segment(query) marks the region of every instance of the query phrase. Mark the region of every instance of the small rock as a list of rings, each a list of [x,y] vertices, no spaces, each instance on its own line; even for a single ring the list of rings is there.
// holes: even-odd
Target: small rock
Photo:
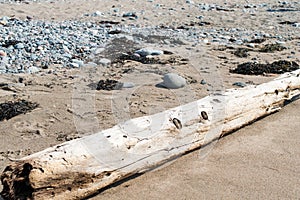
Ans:
[[[0,62],[0,73],[3,72],[1,73],[5,73],[7,69],[6,67],[6,63],[5,65],[1,60]]]
[[[208,83],[203,79],[202,79],[200,83],[200,84],[204,85]]]
[[[3,26],[7,25],[9,19],[10,18],[5,16],[1,18],[0,21],[0,25],[4,25]]]
[[[94,67],[99,66],[95,63],[93,62],[89,62],[84,65],[85,66]]]
[[[131,82],[124,82],[122,87],[125,88],[131,88],[135,87],[135,84]]]
[[[84,63],[82,60],[76,59],[72,59],[72,63],[74,63],[78,64],[79,67],[81,67],[85,64]]]
[[[90,15],[93,17],[97,17],[102,15],[103,14],[99,11],[97,11],[92,14]]]
[[[77,63],[70,63],[69,66],[73,68],[79,68],[79,64]]]
[[[23,43],[17,43],[15,46],[16,49],[23,49],[25,47]]]
[[[99,64],[106,66],[111,64],[111,60],[110,60],[106,58],[102,58],[99,60]]]
[[[300,27],[300,23],[295,23],[291,26],[298,28]]]
[[[141,55],[139,56],[145,57],[149,55],[159,55],[163,54],[163,51],[159,50],[158,50],[143,48],[144,49],[140,49],[136,51],[135,52],[135,53]]]
[[[36,73],[40,71],[40,69],[34,66],[32,66],[27,69],[27,73],[34,74],[32,73]]]
[[[98,54],[102,53],[105,49],[106,48],[97,48],[96,50],[95,48],[94,54]]]
[[[136,19],[139,17],[135,14],[137,13],[131,12],[130,12],[123,14],[122,18],[123,17],[127,17],[131,18],[131,17]]]
[[[163,78],[163,82],[159,85],[161,85],[167,88],[172,89],[177,89],[185,86],[186,84],[186,79],[182,77],[177,74],[173,73],[167,73],[169,74],[165,74]]]
[[[194,2],[190,0],[186,0],[186,3],[189,4],[193,4]]]
[[[31,60],[37,60],[38,58],[38,56],[34,54],[33,53],[30,57]]]
[[[4,51],[0,50],[0,56],[3,57],[7,56],[7,55]]]
[[[208,44],[209,42],[209,40],[207,39],[203,39],[203,43]]]
[[[248,85],[246,83],[242,82],[236,82],[232,84],[235,86],[241,87],[245,87]]]

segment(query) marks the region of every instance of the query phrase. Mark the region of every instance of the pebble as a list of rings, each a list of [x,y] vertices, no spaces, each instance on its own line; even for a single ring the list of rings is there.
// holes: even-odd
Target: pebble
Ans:
[[[164,53],[162,52],[164,51],[158,50],[143,48],[144,49],[140,49],[136,51],[135,52],[135,53],[143,57],[149,56],[150,55],[154,56],[155,55],[160,55]]]
[[[91,14],[92,17],[97,17],[102,15],[103,14],[99,11],[97,11]]]
[[[185,86],[186,86],[186,79],[182,77],[177,74],[173,73],[167,73],[169,74],[165,74],[163,78],[163,82],[158,85],[161,85],[167,88],[172,89],[176,89],[181,88]]]
[[[106,58],[102,58],[99,60],[99,64],[104,65],[102,66],[107,66],[111,64],[111,60],[110,60]]]
[[[200,83],[200,84],[204,85],[208,83],[203,79],[202,79]]]
[[[72,59],[72,63],[74,63],[78,65],[78,67],[82,67],[84,65],[84,61],[76,59]]]
[[[72,68],[79,68],[80,67],[78,63],[71,63],[68,65]]]
[[[15,45],[15,48],[18,49],[23,49],[25,47],[23,43],[19,43]]]
[[[244,87],[248,86],[247,85],[246,83],[242,82],[237,82],[233,83],[233,86]]]
[[[91,62],[86,63],[84,66],[95,67],[99,66],[96,64],[98,63]]]
[[[135,84],[131,82],[124,82],[122,86],[124,88],[131,88],[135,87]]]
[[[32,66],[27,69],[27,73],[34,74],[32,73],[36,73],[40,71],[40,69],[34,66]]]
[[[3,57],[7,56],[7,55],[4,51],[0,50],[0,56]]]
[[[175,29],[171,26],[167,26],[163,29],[158,26],[141,26],[132,22],[130,25],[109,23],[109,21],[102,23],[71,20],[59,21],[46,21],[33,19],[30,17],[24,20],[16,18],[11,18],[7,16],[0,16],[0,50],[6,53],[7,61],[0,60],[1,69],[1,73],[21,73],[26,72],[29,67],[34,66],[38,68],[44,68],[40,63],[47,63],[47,66],[72,67],[82,67],[86,66],[85,62],[90,61],[95,63],[99,63],[99,57],[96,55],[103,53],[111,40],[122,37],[131,37],[133,41],[138,44],[145,43],[145,39],[149,36],[161,36],[169,38],[162,41],[173,47],[180,45],[173,42],[178,40],[189,43],[195,43],[199,45],[218,43],[222,45],[245,44],[245,41],[250,41],[253,36],[261,37],[274,38],[281,41],[286,41],[293,35],[297,34],[299,22],[295,23],[291,26],[289,32],[275,35],[273,30],[252,30],[245,28],[216,28],[212,26],[197,28],[196,26],[188,29]],[[121,17],[120,21],[130,19],[136,19],[141,16],[148,19],[147,12],[139,11],[140,12],[131,11],[122,13],[116,9],[110,14],[104,13],[100,11],[93,11],[84,16],[102,16],[108,19],[112,13],[115,17]],[[202,12],[216,11],[218,9],[228,9],[229,3],[220,5],[213,3],[201,3],[191,0],[186,0],[186,5],[195,7]],[[253,4],[245,3],[233,5],[235,10],[244,9],[244,5],[250,8],[263,8],[264,12],[267,8],[273,6],[269,3]],[[146,48],[135,51],[135,55],[143,57],[150,55],[162,55],[163,51],[154,49]],[[154,0],[146,0],[147,4],[153,3],[152,7],[159,9],[166,9],[164,4],[159,4]],[[8,0],[0,0],[0,3],[21,4],[25,1]],[[25,2],[34,2],[57,1],[59,0],[26,0]],[[107,34],[112,30],[120,30],[123,34]],[[160,18],[167,11],[161,11],[161,15],[157,13],[152,13]],[[207,15],[199,16],[195,20],[201,20]],[[298,6],[293,2],[289,2],[289,6]],[[144,39],[138,37],[135,35],[142,35]],[[171,8],[171,11],[175,13],[176,9]],[[76,58],[81,61],[75,61],[71,58]],[[103,62],[104,66],[110,61]]]
[[[300,23],[295,23],[291,26],[298,28],[300,28]]]
[[[123,17],[127,17],[135,19],[139,18],[138,17],[135,12],[126,12],[128,13],[124,13],[123,16]]]
[[[0,61],[0,73],[5,73],[7,70],[6,65]]]
[[[96,48],[94,52],[94,54],[98,54],[102,53],[105,49],[106,48]]]

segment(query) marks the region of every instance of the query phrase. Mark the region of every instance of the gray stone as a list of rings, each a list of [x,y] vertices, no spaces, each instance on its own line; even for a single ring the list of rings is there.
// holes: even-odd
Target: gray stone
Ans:
[[[90,15],[93,17],[97,17],[102,15],[103,14],[99,11],[97,11],[92,14]]]
[[[106,58],[102,58],[99,60],[99,64],[106,66],[111,64],[111,60],[110,60]]]
[[[186,86],[186,79],[182,77],[177,74],[173,73],[167,73],[169,74],[165,74],[163,78],[163,82],[159,84],[162,86],[170,89],[176,89]]]
[[[135,87],[135,84],[131,82],[124,82],[122,86],[124,88],[131,88]]]
[[[33,59],[33,61],[38,59],[38,56],[34,54],[33,53],[30,57],[32,61]]]
[[[94,67],[99,66],[95,63],[93,62],[89,62],[84,65],[85,66]]]
[[[136,53],[143,57],[145,57],[149,55],[159,55],[163,54],[163,51],[159,50],[158,50],[143,48],[144,49],[140,49],[134,52]]]
[[[74,63],[78,64],[79,67],[81,67],[85,64],[84,63],[82,60],[76,59],[72,59],[72,63]]]
[[[204,85],[208,83],[203,79],[202,79],[200,83],[200,84]]]
[[[15,45],[15,48],[18,49],[23,49],[25,47],[23,43],[19,43]]]
[[[73,68],[79,68],[80,67],[78,63],[70,63],[69,66]]]
[[[248,85],[246,83],[242,82],[236,82],[232,84],[235,86],[241,87],[245,87]]]
[[[32,66],[27,69],[27,73],[30,73],[31,74],[39,72],[40,70],[38,67]]]
[[[4,73],[5,71],[6,73],[6,68],[7,70],[6,65],[6,64],[0,60],[0,72]]]
[[[96,50],[95,48],[94,54],[98,54],[102,53],[105,49],[106,48],[97,48]]]
[[[299,28],[300,27],[300,23],[295,23],[291,25],[294,27]]]

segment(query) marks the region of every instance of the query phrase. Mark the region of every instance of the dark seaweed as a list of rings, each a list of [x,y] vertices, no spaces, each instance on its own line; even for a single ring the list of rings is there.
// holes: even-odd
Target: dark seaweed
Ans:
[[[283,22],[279,22],[279,24],[284,25],[292,25],[298,23],[295,21],[281,21]]]
[[[20,100],[18,101],[11,101],[3,103],[0,104],[0,121],[7,120],[8,120],[18,115],[27,113],[28,112],[38,107],[38,104],[36,103],[32,103],[25,100]]]
[[[243,48],[238,48],[237,50],[233,52],[234,55],[238,57],[243,58],[248,57],[249,54],[248,53],[249,49]]]
[[[278,60],[280,61],[276,61],[270,64],[263,64],[247,62],[242,64],[240,64],[234,69],[229,71],[232,73],[242,74],[247,75],[262,75],[268,73],[281,74],[287,72],[293,71],[299,69],[299,65],[295,62],[294,61]]]
[[[272,53],[276,51],[281,51],[286,49],[286,47],[284,47],[279,44],[266,44],[266,45],[262,47],[259,51],[260,52],[268,53]]]
[[[266,39],[264,38],[257,38],[252,40],[248,43],[262,43],[266,41]]]
[[[97,84],[93,83],[89,84],[88,86],[92,88],[92,89],[101,90],[106,90],[108,91],[113,90],[117,90],[122,88],[123,87],[123,83],[117,81],[115,80],[108,79],[104,80],[100,80]]]

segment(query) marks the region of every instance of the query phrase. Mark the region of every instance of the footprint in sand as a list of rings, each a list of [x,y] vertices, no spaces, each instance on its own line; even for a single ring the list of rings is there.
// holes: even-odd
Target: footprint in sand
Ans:
[[[43,137],[45,136],[42,129],[41,129],[39,124],[34,122],[26,121],[19,121],[14,124],[14,128],[19,134],[20,132],[20,137],[23,137],[21,138],[27,140]]]

